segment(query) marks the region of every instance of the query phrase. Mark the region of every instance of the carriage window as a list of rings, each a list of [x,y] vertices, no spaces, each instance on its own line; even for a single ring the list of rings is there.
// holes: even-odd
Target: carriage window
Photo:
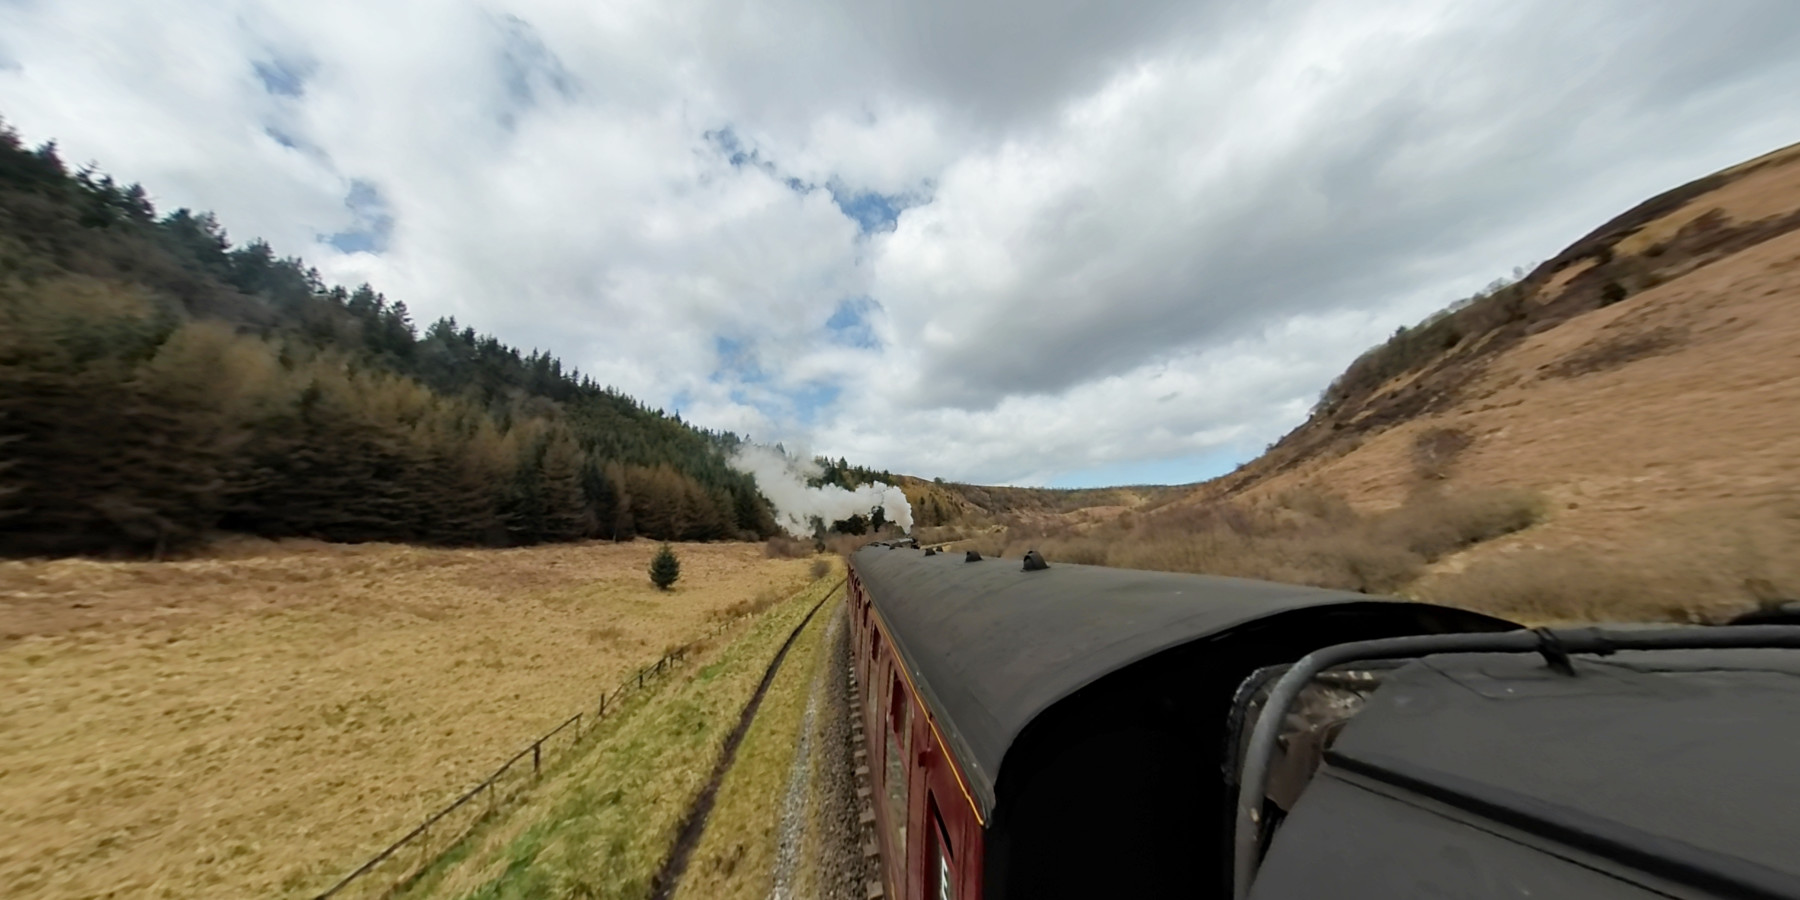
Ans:
[[[950,859],[953,852],[935,803],[935,798],[928,798],[932,819],[930,848],[927,865],[931,867],[928,876],[930,884],[925,896],[934,900],[955,900],[955,884],[954,873],[950,866]]]
[[[909,771],[910,733],[906,697],[901,680],[897,674],[893,679],[890,695],[889,726],[886,732],[886,760],[885,781],[890,827],[890,837],[895,853],[902,859],[906,859],[905,846],[908,803],[907,799]]]

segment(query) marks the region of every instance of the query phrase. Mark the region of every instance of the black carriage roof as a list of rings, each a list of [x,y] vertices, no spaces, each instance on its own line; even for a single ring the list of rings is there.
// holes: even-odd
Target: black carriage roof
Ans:
[[[1036,716],[1089,682],[1165,650],[1289,610],[1340,604],[1380,602],[1368,595],[1233,578],[1053,563],[1049,569],[1025,573],[1019,559],[990,559],[969,563],[960,552],[928,557],[916,550],[869,546],[854,553],[853,564],[916,687],[938,718],[945,738],[958,754],[984,817],[993,811],[1001,762],[1013,741]]]
[[[1556,673],[1535,656],[1451,653],[1417,661],[1394,673],[1347,725],[1326,757],[1328,763],[1281,826],[1255,881],[1253,898],[1412,896],[1418,885],[1434,884],[1433,897],[1491,896],[1495,885],[1470,873],[1504,873],[1509,895],[1635,898],[1691,895],[1670,883],[1698,887],[1705,896],[1800,897],[1793,801],[1800,784],[1792,753],[1800,735],[1800,655],[1790,650],[1625,651],[1605,658],[1577,657],[1575,678]],[[1372,781],[1386,785],[1381,792],[1359,787]]]

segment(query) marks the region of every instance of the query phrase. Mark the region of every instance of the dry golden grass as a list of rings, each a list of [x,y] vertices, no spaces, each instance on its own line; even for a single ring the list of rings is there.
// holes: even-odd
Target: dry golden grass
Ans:
[[[1673,212],[1650,223],[1637,232],[1622,239],[1614,246],[1614,253],[1622,255],[1643,253],[1655,245],[1673,238],[1680,230],[1715,210],[1723,213],[1729,224],[1742,224],[1789,213],[1794,208],[1794,196],[1800,192],[1800,152],[1791,147],[1751,162],[1755,169],[1724,187],[1694,199]]]
[[[1437,571],[1407,591],[1484,608],[1558,620],[1671,618],[1676,604],[1704,618],[1751,607],[1759,597],[1747,584],[1771,581],[1789,597],[1800,596],[1800,584],[1767,575],[1735,547],[1753,542],[1765,559],[1800,559],[1800,534],[1780,512],[1800,495],[1800,274],[1800,232],[1789,232],[1534,335],[1493,358],[1482,375],[1443,410],[1331,448],[1252,485],[1235,500],[1252,504],[1305,484],[1324,485],[1367,514],[1398,507],[1419,487],[1415,447],[1432,429],[1457,429],[1473,438],[1439,486],[1446,495],[1517,486],[1546,499],[1546,521],[1523,536],[1475,546],[1448,571]],[[1510,560],[1518,548],[1556,552],[1594,572],[1640,585],[1654,572],[1654,583],[1600,603],[1604,590],[1552,590],[1527,584],[1530,564]],[[1458,593],[1439,580],[1467,575],[1471,582]],[[1800,208],[1800,185],[1783,200],[1787,208]],[[1550,577],[1550,588],[1579,581]],[[1545,570],[1561,564],[1546,556]]]
[[[1539,295],[1540,298],[1546,300],[1560,294],[1565,287],[1578,276],[1594,268],[1597,262],[1592,258],[1586,258],[1564,268],[1549,280]]]
[[[1766,166],[1775,165],[1783,165],[1791,162],[1800,161],[1800,142],[1775,150],[1763,155],[1730,167],[1721,171],[1720,175],[1731,175]]]
[[[1800,596],[1800,501],[1790,500],[1662,514],[1645,511],[1637,515],[1637,538],[1623,543],[1602,542],[1577,534],[1563,534],[1559,523],[1499,541],[1481,552],[1450,559],[1413,584],[1409,592],[1418,597],[1493,613],[1532,625],[1596,621],[1719,622],[1761,604]]]
[[[432,550],[393,546],[246,542],[198,559],[160,564],[75,560],[0,562],[0,834],[0,881],[9,897],[263,897],[313,894],[479,779],[526,743],[662,652],[714,626],[718,612],[766,591],[782,596],[807,580],[806,560],[765,560],[759,545],[680,545],[683,576],[671,592],[657,593],[645,573],[656,544],[583,544],[513,550]]]
[[[764,546],[764,554],[769,558],[785,558],[794,559],[811,557],[816,552],[812,541],[798,539],[782,533],[769,538]]]
[[[963,542],[987,556],[1019,557],[1028,549],[1039,549],[1050,561],[1233,576],[1379,593],[1397,592],[1425,571],[1428,565],[1448,553],[1530,527],[1541,515],[1541,501],[1530,492],[1498,490],[1453,494],[1420,491],[1396,509],[1367,514],[1357,511],[1340,497],[1319,490],[1295,489],[1255,502],[1179,507],[1086,529],[1023,525]]]
[[[730,640],[691,660],[671,678],[631,700],[511,813],[483,827],[424,876],[405,896],[522,900],[544,897],[641,898],[648,895],[652,879],[671,848],[683,816],[709,776],[724,741],[781,643],[801,620],[840,581],[836,572],[754,618]],[[827,602],[813,620],[827,620],[833,609]]]

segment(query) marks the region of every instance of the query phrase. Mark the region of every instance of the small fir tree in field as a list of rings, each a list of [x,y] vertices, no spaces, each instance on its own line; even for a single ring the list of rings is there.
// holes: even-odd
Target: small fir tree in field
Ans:
[[[667,590],[679,578],[680,564],[670,545],[665,542],[652,560],[649,569],[650,580],[658,589]]]

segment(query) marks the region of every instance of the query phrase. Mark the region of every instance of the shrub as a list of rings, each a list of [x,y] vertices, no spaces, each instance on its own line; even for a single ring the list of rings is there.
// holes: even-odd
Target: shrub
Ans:
[[[1136,516],[1130,524],[1116,520],[1081,531],[1060,525],[1016,521],[1002,529],[973,537],[958,546],[979,550],[985,556],[1017,556],[1034,547],[1055,562],[1233,576],[1372,593],[1394,593],[1415,581],[1433,561],[1450,552],[1526,528],[1540,519],[1541,501],[1529,491],[1484,490],[1449,496],[1420,492],[1396,510],[1370,515],[1359,513],[1341,497],[1311,486],[1256,500],[1175,506]]]
[[[1542,516],[1542,501],[1532,492],[1509,489],[1492,489],[1445,495],[1430,493],[1416,495],[1405,505],[1380,517],[1376,523],[1376,532],[1384,542],[1403,547],[1429,562],[1466,547],[1525,529],[1536,523]]]
[[[784,534],[779,534],[769,538],[765,545],[764,552],[765,557],[773,559],[779,558],[798,559],[813,555],[814,549],[810,541],[800,540]]]
[[[824,558],[816,558],[813,562],[810,568],[810,576],[815,580],[824,578],[830,574],[832,570],[830,562]]]
[[[1335,494],[1329,493],[1312,486],[1307,486],[1285,490],[1276,500],[1276,507],[1307,516],[1329,525],[1341,526],[1356,521],[1357,514],[1347,501]],[[1237,510],[1228,505],[1217,513],[1236,530],[1244,533],[1252,526],[1242,523],[1241,512],[1236,517]]]
[[[783,595],[773,590],[764,589],[751,599],[739,601],[713,613],[713,617],[720,620],[728,620],[763,612],[783,600]]]
[[[668,590],[680,576],[680,564],[670,545],[664,542],[652,560],[649,567],[649,574],[652,584],[660,590]]]
[[[1452,465],[1459,455],[1472,444],[1473,438],[1465,431],[1455,428],[1436,427],[1425,430],[1416,437],[1412,449],[1415,472],[1423,480],[1442,480],[1448,477]]]
[[[1776,502],[1725,506],[1640,518],[1629,540],[1539,548],[1514,546],[1476,558],[1454,573],[1445,571],[1420,582],[1410,591],[1419,598],[1476,609],[1530,624],[1577,621],[1640,621],[1721,622],[1743,612],[1800,595],[1800,503]]]
[[[1437,580],[1419,592],[1422,599],[1494,614],[1532,625],[1572,621],[1669,620],[1685,622],[1705,618],[1699,610],[1704,589],[1676,571],[1665,571],[1643,558],[1628,564],[1577,549],[1523,551],[1480,562],[1457,574]]]
[[[847,556],[863,546],[879,539],[876,535],[863,535],[829,534],[823,540],[824,550],[837,555]]]
[[[1682,346],[1690,339],[1686,329],[1667,326],[1658,326],[1641,332],[1614,335],[1604,340],[1591,341],[1557,360],[1543,371],[1544,377],[1570,378],[1613,369],[1638,360],[1666,353]]]

